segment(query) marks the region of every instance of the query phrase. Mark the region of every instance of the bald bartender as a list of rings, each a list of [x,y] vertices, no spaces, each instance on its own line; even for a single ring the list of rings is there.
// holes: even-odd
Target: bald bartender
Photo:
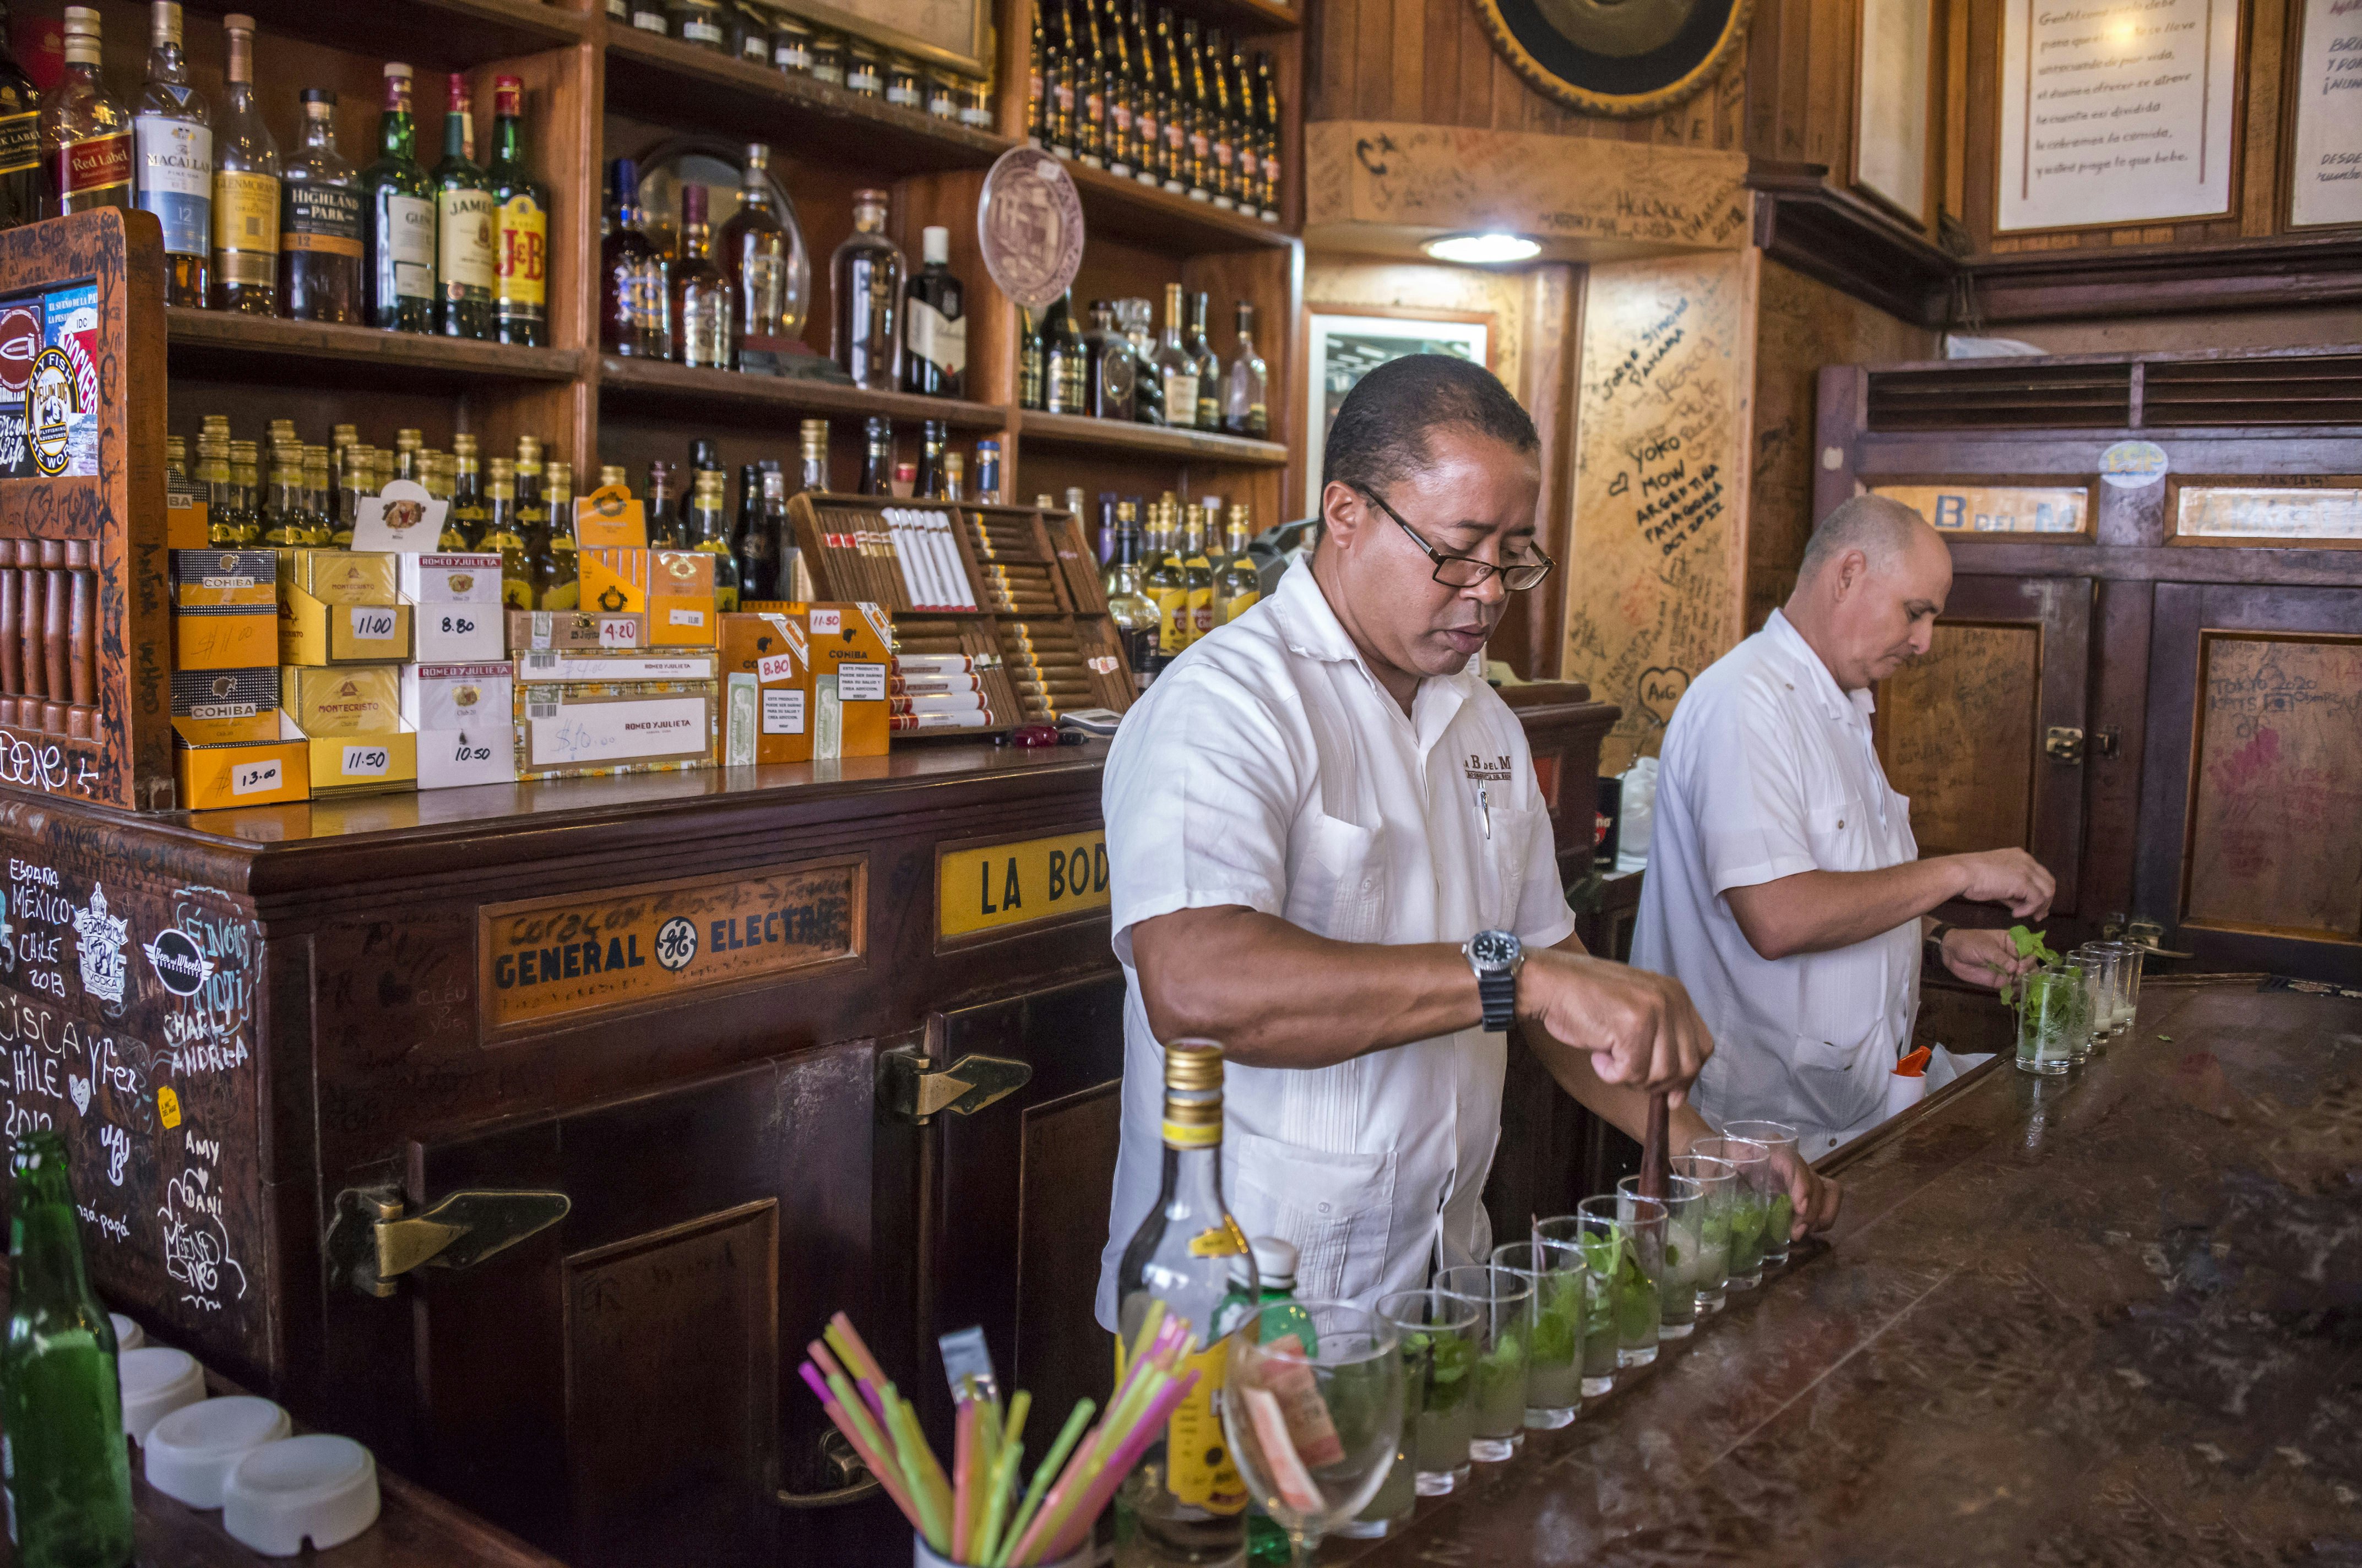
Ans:
[[[2024,920],[2047,915],[2055,890],[2051,873],[2018,848],[1919,859],[1904,798],[1890,787],[1873,743],[1871,686],[1927,651],[1953,577],[1948,545],[1915,510],[1890,499],[1863,495],[1838,506],[1811,535],[1792,598],[1760,631],[1707,669],[1680,700],[1663,740],[1651,845],[1632,952],[1633,964],[1682,981],[1720,1046],[1697,1081],[1696,1100],[1711,1119],[1764,1118],[1797,1125],[1802,1151],[1816,1158],[1883,1120],[1888,1076],[1912,1037],[1924,944],[1959,978],[1997,987],[2028,967],[2003,931],[1941,926],[1930,913],[1951,900],[1998,904]]]
[[[1223,1190],[1244,1230],[1296,1245],[1299,1296],[1359,1301],[1426,1284],[1431,1267],[1487,1259],[1491,1233],[1480,1198],[1499,1132],[1507,1027],[1514,1018],[1567,1091],[1637,1136],[1651,1088],[1683,1092],[1713,1047],[1679,983],[1587,956],[1573,935],[1549,822],[1520,725],[1481,676],[1479,659],[1511,593],[1533,588],[1552,568],[1534,539],[1540,478],[1532,422],[1489,371],[1447,356],[1412,356],[1372,369],[1344,400],[1325,446],[1320,542],[1268,598],[1184,652],[1126,718],[1109,753],[1104,786],[1115,947],[1127,976],[1121,1141],[1096,1310],[1113,1328],[1120,1255],[1157,1197],[1162,1157],[1163,1041],[1204,1036],[1226,1046]],[[1676,1145],[1705,1129],[1684,1104],[1674,1114]],[[1797,1212],[1818,1218],[1829,1202],[1799,1185]]]

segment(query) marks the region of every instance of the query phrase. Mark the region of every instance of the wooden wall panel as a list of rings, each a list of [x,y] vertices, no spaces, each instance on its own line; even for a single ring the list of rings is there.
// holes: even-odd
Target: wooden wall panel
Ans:
[[[2035,625],[1948,622],[1937,626],[1930,652],[1884,682],[1877,713],[1880,751],[1892,787],[1911,799],[1911,823],[1923,856],[2028,845],[2032,832],[2033,781],[2037,759],[2040,632]]]

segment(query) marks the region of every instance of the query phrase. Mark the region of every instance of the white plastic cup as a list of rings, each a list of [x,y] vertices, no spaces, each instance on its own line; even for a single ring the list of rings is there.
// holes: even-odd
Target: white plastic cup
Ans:
[[[300,1554],[307,1539],[315,1550],[324,1551],[350,1541],[370,1527],[380,1516],[381,1497],[373,1457],[366,1447],[348,1438],[331,1434],[308,1434],[269,1442],[245,1453],[230,1472],[223,1491],[224,1528],[232,1538],[264,1556],[287,1557]]]
[[[225,1486],[237,1463],[257,1447],[289,1437],[292,1426],[285,1410],[268,1399],[248,1395],[205,1399],[170,1413],[156,1423],[142,1446],[146,1478],[155,1489],[193,1508],[209,1509],[223,1508]]]
[[[117,1358],[125,1433],[144,1448],[151,1431],[165,1416],[206,1398],[203,1368],[193,1356],[181,1350],[158,1346],[145,1346],[122,1352]]]
[[[143,1330],[135,1321],[122,1314],[110,1312],[109,1317],[117,1340],[117,1354],[146,1346],[147,1340]]]

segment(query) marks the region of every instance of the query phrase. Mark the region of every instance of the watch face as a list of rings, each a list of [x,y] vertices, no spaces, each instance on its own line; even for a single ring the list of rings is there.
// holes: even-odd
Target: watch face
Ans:
[[[1515,938],[1507,933],[1496,931],[1480,932],[1471,939],[1470,949],[1471,957],[1476,965],[1488,969],[1503,968],[1511,962],[1520,947]]]

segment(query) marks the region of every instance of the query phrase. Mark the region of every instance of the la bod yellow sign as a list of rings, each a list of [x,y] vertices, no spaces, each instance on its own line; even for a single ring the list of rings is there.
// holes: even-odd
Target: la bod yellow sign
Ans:
[[[1096,828],[1014,843],[941,850],[938,862],[939,936],[948,938],[1105,908],[1110,903],[1104,829]]]

